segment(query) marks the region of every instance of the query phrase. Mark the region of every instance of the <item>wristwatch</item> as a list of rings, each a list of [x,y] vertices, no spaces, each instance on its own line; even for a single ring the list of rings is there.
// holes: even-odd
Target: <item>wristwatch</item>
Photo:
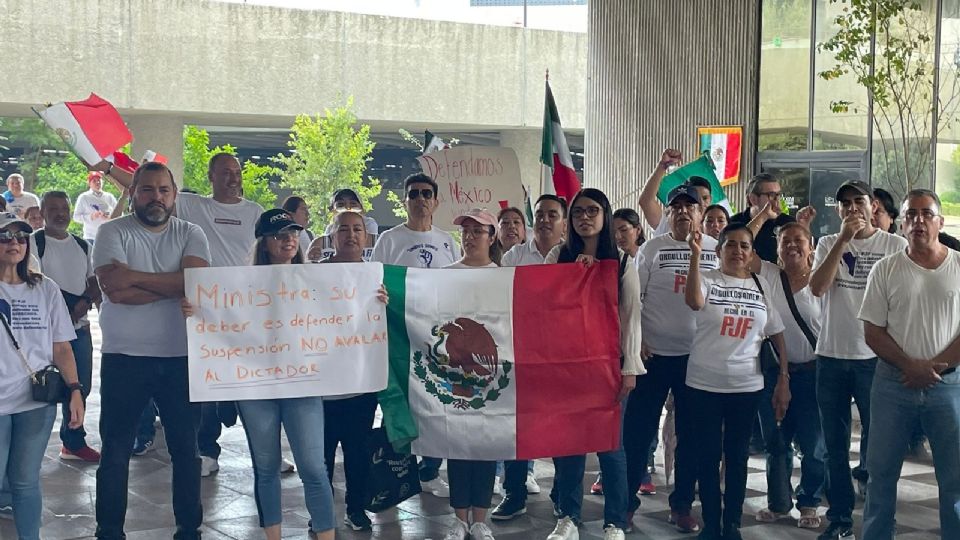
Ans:
[[[74,391],[79,391],[81,394],[81,396],[84,396],[85,394],[83,385],[79,382],[75,382],[67,385],[68,390],[72,393]]]

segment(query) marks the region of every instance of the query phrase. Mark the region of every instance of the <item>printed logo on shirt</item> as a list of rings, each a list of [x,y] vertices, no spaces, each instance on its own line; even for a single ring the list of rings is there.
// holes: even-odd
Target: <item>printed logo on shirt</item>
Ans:
[[[0,315],[6,318],[12,329],[21,330],[46,330],[48,327],[45,320],[40,316],[40,310],[38,305],[15,299],[10,304],[4,299],[0,299]]]
[[[667,248],[660,250],[657,254],[657,266],[659,270],[674,271],[674,283],[673,292],[677,294],[684,294],[691,254],[689,248]],[[713,269],[717,267],[717,258],[716,253],[710,252],[702,252],[700,258],[703,269]]]
[[[766,312],[766,307],[763,297],[758,291],[736,287],[722,287],[718,285],[712,285],[709,293],[708,302],[713,305],[722,307],[724,313],[720,328],[720,336],[724,336],[744,340],[748,333],[753,327],[757,312]]]
[[[214,218],[214,222],[218,224],[233,225],[237,226],[242,225],[242,221],[240,220],[224,218]]]
[[[417,252],[417,256],[422,268],[431,268],[434,257],[434,252],[440,251],[437,247],[431,244],[418,244],[408,248],[406,253],[412,253]],[[444,242],[444,246],[447,250],[449,247],[448,243]]]
[[[842,268],[846,271],[836,279],[837,287],[861,290],[865,289],[866,285],[866,281],[871,269],[878,261],[887,255],[883,253],[867,252],[854,253],[852,252],[844,252],[841,257]]]

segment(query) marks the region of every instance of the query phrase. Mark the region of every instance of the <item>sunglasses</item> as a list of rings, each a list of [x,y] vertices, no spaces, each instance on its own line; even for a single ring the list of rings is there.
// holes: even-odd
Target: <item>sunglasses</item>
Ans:
[[[16,240],[20,244],[26,244],[31,234],[21,231],[15,232],[3,231],[0,234],[0,244],[8,244]]]
[[[407,194],[407,200],[414,200],[421,197],[427,200],[433,199],[434,195],[433,190],[429,189],[411,189]]]
[[[294,238],[299,238],[299,233],[287,232],[281,232],[269,236],[276,241],[284,242],[288,241]]]

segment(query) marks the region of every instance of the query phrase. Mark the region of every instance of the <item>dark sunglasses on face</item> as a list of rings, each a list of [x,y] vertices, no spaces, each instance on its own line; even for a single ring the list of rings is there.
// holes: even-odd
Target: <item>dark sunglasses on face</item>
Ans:
[[[580,218],[585,215],[590,218],[593,218],[598,216],[601,210],[601,208],[597,206],[590,206],[588,207],[576,207],[571,210],[571,216],[574,218]]]
[[[299,233],[286,232],[282,232],[271,235],[272,238],[276,241],[284,242],[299,237]]]
[[[26,244],[28,241],[30,235],[28,233],[21,231],[16,232],[2,231],[0,234],[0,244],[8,244],[16,240],[20,244]]]
[[[434,194],[433,190],[429,189],[411,189],[407,194],[408,200],[414,200],[422,196],[423,199],[429,200],[433,198]]]

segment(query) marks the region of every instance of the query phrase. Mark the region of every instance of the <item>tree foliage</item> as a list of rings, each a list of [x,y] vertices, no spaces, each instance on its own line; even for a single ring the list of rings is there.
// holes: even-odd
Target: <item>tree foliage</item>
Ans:
[[[184,173],[182,187],[191,189],[202,195],[208,195],[213,192],[207,173],[209,159],[217,153],[224,152],[236,155],[236,148],[229,144],[210,148],[209,135],[205,130],[193,125],[186,125],[183,132],[184,150]],[[242,184],[244,197],[259,204],[266,209],[274,207],[276,200],[276,195],[269,187],[270,178],[276,176],[279,171],[274,167],[249,161],[242,163]]]
[[[280,174],[283,186],[291,189],[296,194],[304,198],[310,208],[313,225],[321,231],[330,218],[329,199],[335,190],[342,188],[350,188],[356,191],[361,198],[366,210],[371,208],[371,200],[381,193],[381,184],[378,179],[364,175],[375,144],[370,138],[370,127],[364,124],[356,128],[357,119],[352,110],[352,99],[348,99],[345,105],[325,110],[323,116],[298,115],[291,129],[290,139],[287,144],[292,153],[277,155],[271,160],[282,167]]]
[[[880,146],[874,154],[880,161],[876,168],[885,178],[875,178],[901,195],[920,184],[930,176],[934,138],[947,128],[960,100],[960,86],[956,77],[952,77],[946,88],[935,88],[937,59],[935,55],[936,20],[917,0],[829,0],[843,5],[841,12],[833,21],[837,28],[836,35],[817,45],[818,51],[833,54],[835,64],[817,74],[821,79],[829,81],[851,74],[858,84],[866,89],[868,99],[873,107],[872,119]],[[860,105],[848,100],[837,100],[830,103],[833,113],[846,113]],[[937,134],[933,133],[933,121],[937,118]]]

